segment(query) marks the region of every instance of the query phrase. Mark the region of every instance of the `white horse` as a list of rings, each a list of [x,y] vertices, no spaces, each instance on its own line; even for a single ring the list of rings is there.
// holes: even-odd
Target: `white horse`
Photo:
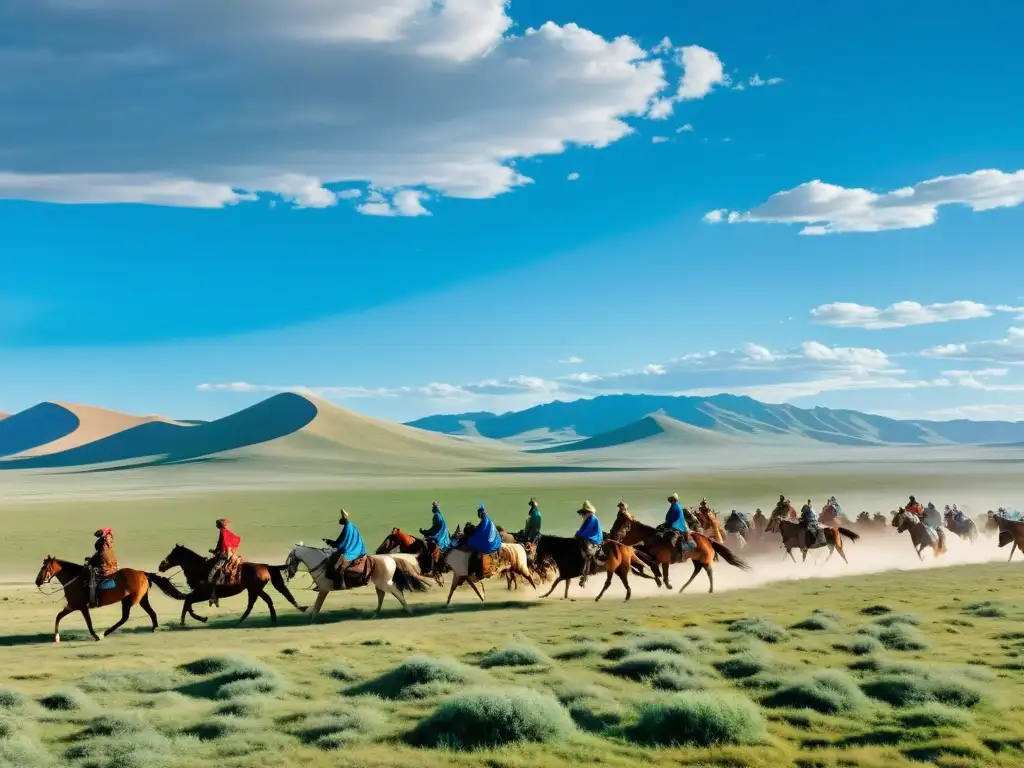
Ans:
[[[524,578],[536,589],[536,585],[531,575],[525,548],[519,543],[503,543],[499,549],[490,556],[496,568],[491,575],[511,573]],[[478,582],[483,589],[483,584],[477,579],[476,575],[470,572],[470,562],[473,553],[468,550],[455,548],[449,551],[446,556],[446,563],[453,575],[451,587],[446,604],[446,608],[450,603],[455,590],[462,582],[467,581],[482,603],[485,597],[477,587]]]
[[[379,614],[386,593],[393,595],[400,603],[407,614],[412,614],[404,595],[404,591],[425,592],[429,589],[429,583],[421,575],[416,556],[396,554],[392,555],[367,555],[370,565],[370,578],[378,596],[378,603],[375,615]],[[305,565],[315,583],[318,593],[310,618],[311,623],[321,609],[328,594],[336,589],[333,581],[327,574],[327,562],[333,550],[310,547],[299,543],[291,549],[285,564],[288,579],[295,577],[300,564]]]

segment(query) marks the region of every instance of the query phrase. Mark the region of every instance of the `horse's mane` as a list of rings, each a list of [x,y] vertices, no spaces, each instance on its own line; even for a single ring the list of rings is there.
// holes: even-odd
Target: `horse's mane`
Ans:
[[[53,560],[60,565],[61,569],[74,573],[81,572],[87,567],[83,564],[65,560],[54,557],[52,558],[47,558]]]

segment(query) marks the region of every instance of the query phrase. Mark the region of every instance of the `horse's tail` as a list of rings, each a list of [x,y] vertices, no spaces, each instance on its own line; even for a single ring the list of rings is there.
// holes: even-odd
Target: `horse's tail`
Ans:
[[[716,553],[729,564],[743,570],[750,570],[750,565],[744,560],[738,557],[728,548],[724,545],[709,539],[708,542]]]
[[[634,547],[628,547],[622,545],[625,549],[630,550],[630,560],[631,568],[638,573],[642,570],[642,566],[646,566],[654,570],[657,566],[655,559],[646,552]],[[640,571],[637,571],[637,565],[638,561],[640,566]]]
[[[947,547],[947,543],[946,539],[945,532],[942,528],[937,529],[938,535],[938,545],[937,554],[945,553],[948,551]]]
[[[267,565],[266,567],[270,575],[272,584],[277,591],[281,594],[298,610],[302,612],[306,611],[308,607],[299,605],[291,593],[282,575],[287,566],[283,565],[275,566]]]
[[[855,542],[861,538],[859,534],[855,532],[850,529],[842,527],[837,527],[836,529],[839,535],[845,537],[851,541]]]
[[[145,574],[151,585],[157,586],[159,590],[167,596],[175,600],[182,601],[186,600],[188,596],[180,591],[173,583],[170,579],[155,573],[147,573]]]
[[[403,592],[427,592],[430,588],[430,584],[421,574],[418,566],[403,559],[394,559],[395,567],[395,571],[392,580],[396,588]]]

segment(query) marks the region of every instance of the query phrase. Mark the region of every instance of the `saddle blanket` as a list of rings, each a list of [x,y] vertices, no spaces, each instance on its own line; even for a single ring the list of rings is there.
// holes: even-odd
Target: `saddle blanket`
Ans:
[[[97,587],[101,590],[107,590],[116,588],[116,580],[112,577],[108,577],[101,582]]]

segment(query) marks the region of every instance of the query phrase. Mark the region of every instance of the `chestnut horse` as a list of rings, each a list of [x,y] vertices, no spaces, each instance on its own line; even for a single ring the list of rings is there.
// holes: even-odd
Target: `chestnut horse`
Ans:
[[[662,568],[662,578],[667,589],[672,589],[669,579],[669,565],[674,564],[676,552],[669,542],[652,526],[642,523],[626,510],[620,510],[608,536],[612,539],[636,548],[638,552],[647,556]],[[713,573],[713,563],[716,553],[729,564],[743,570],[749,570],[750,566],[724,545],[701,534],[691,532],[693,547],[683,552],[684,560],[693,561],[694,572],[678,592],[683,592],[702,570],[706,571],[710,583],[709,594],[714,592]]]
[[[180,567],[192,592],[184,598],[184,604],[181,615],[181,625],[185,624],[186,613],[204,624],[207,619],[196,614],[193,609],[193,604],[207,600],[215,593],[218,598],[235,596],[247,591],[249,603],[238,623],[242,623],[250,614],[258,597],[267,604],[272,622],[277,623],[276,611],[271,599],[264,589],[271,583],[298,611],[305,612],[308,608],[299,605],[289,591],[282,574],[286,565],[273,566],[264,564],[245,562],[240,566],[238,579],[235,583],[211,585],[208,580],[213,561],[177,543],[172,550],[159,566],[159,571],[164,572],[173,567]]]
[[[149,590],[154,583],[164,594],[176,600],[183,600],[187,597],[177,589],[169,579],[156,574],[126,568],[118,570],[110,579],[114,582],[114,587],[97,591],[98,607],[105,607],[117,603],[121,604],[122,618],[103,633],[108,637],[127,621],[134,606],[139,604],[151,619],[153,632],[158,628],[158,618],[149,601]],[[95,633],[92,623],[89,604],[89,576],[87,566],[58,559],[49,555],[45,558],[35,581],[37,588],[56,579],[61,586],[66,602],[65,607],[57,614],[54,627],[54,643],[60,643],[59,624],[66,615],[78,611],[82,613],[89,632],[94,640],[99,641],[100,637]]]
[[[987,519],[986,529],[998,531],[998,546],[1002,547],[1008,544],[1012,544],[1008,561],[1012,560],[1015,550],[1019,549],[1024,553],[1024,521],[1014,520],[1003,517],[997,512]]]
[[[891,525],[897,529],[897,533],[910,532],[911,540],[919,559],[923,560],[922,553],[925,547],[931,546],[936,558],[947,551],[944,529],[940,527],[936,529],[936,541],[932,540],[923,521],[913,513],[901,508],[893,518]]]
[[[821,530],[824,535],[824,543],[818,543],[816,539],[804,525],[790,518],[790,512],[795,516],[795,511],[791,504],[787,507],[776,507],[766,526],[766,532],[781,534],[785,551],[783,558],[787,555],[796,562],[791,550],[798,549],[802,552],[802,561],[806,561],[807,551],[826,546],[830,549],[826,561],[837,551],[848,565],[842,542],[843,537],[855,542],[861,538],[859,534],[845,527],[827,526],[822,525]]]
[[[383,541],[376,551],[377,555],[392,554],[396,548],[402,554],[407,554],[416,556],[421,569],[428,561],[419,559],[421,554],[428,550],[428,544],[425,539],[417,538],[396,527],[391,532]],[[439,559],[431,557],[429,561],[430,569],[422,571],[422,575],[432,577],[439,587],[444,584],[442,574],[446,567],[439,563]]]

